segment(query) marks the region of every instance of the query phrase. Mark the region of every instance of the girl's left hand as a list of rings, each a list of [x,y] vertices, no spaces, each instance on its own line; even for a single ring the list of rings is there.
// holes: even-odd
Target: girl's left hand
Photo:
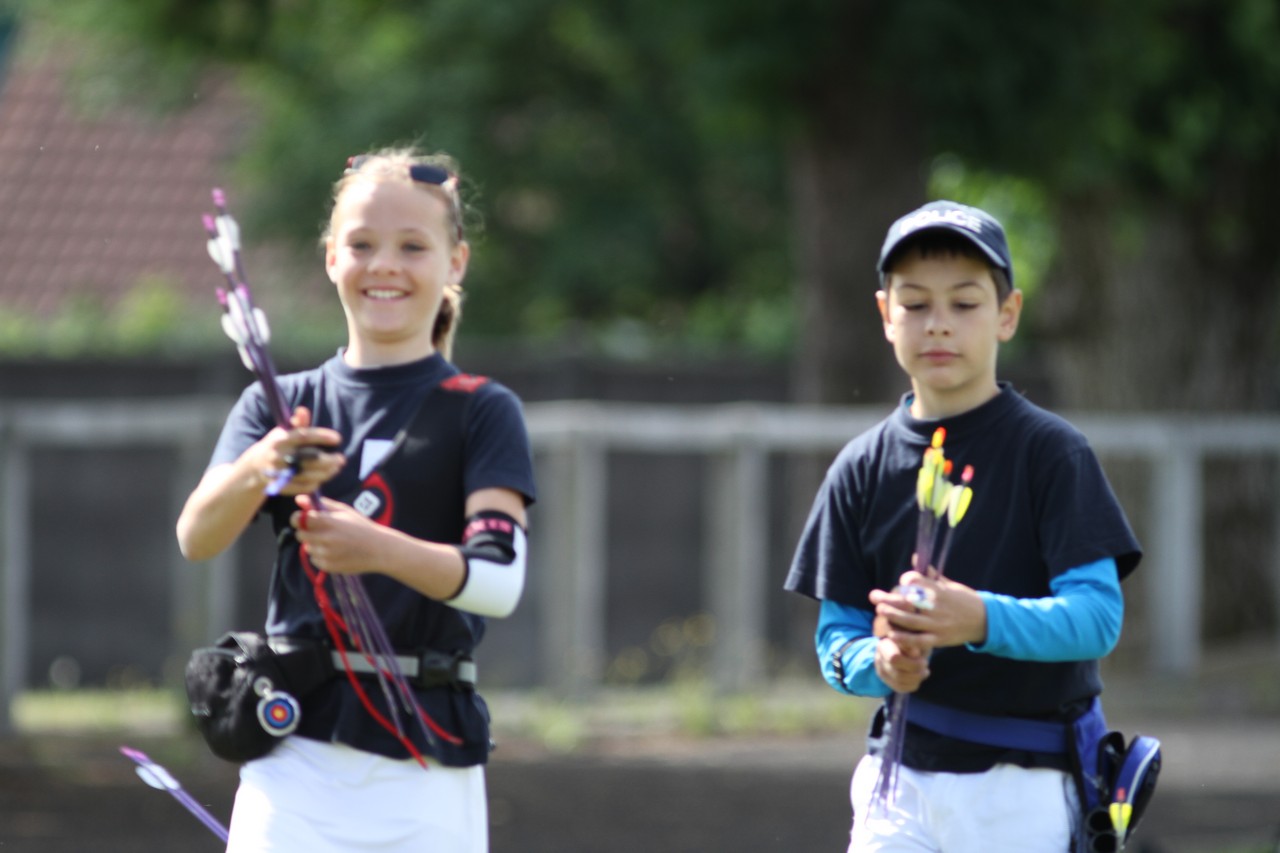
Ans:
[[[876,607],[877,621],[888,621],[891,636],[909,645],[918,644],[934,647],[943,647],[983,643],[986,638],[986,614],[984,602],[974,589],[945,577],[932,578],[913,570],[903,574],[899,581],[900,586],[913,586],[924,590],[933,605],[929,608],[918,607],[901,593],[872,590],[870,600]],[[916,635],[910,638],[896,636],[898,631]]]
[[[361,574],[377,570],[389,529],[367,518],[345,503],[322,499],[318,508],[310,495],[299,495],[296,499],[299,509],[289,518],[300,544],[306,548],[309,559],[315,568],[333,574]]]

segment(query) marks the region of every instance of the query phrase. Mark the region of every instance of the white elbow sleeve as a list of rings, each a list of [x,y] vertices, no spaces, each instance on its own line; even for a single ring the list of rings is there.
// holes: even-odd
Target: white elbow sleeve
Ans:
[[[460,589],[447,603],[456,609],[484,616],[503,618],[513,612],[522,594],[526,571],[527,538],[524,530],[510,515],[496,511],[482,511],[469,519],[460,550],[464,560],[466,576]]]

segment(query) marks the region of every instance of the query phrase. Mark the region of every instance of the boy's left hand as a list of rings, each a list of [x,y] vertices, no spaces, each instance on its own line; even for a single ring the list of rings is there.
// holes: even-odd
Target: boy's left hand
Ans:
[[[919,607],[902,593],[873,590],[868,598],[876,606],[877,625],[887,624],[890,638],[899,632],[913,635],[913,642],[935,647],[944,647],[983,643],[986,638],[986,605],[974,589],[947,578],[932,578],[913,570],[904,574],[899,581],[901,587],[915,587],[923,590],[932,603],[930,608]]]

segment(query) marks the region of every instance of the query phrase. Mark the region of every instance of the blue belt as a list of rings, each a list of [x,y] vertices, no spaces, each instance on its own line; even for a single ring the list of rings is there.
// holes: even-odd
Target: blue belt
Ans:
[[[1067,754],[1071,749],[1068,723],[979,714],[933,704],[913,696],[907,704],[907,718],[910,723],[949,737],[990,746],[1056,754]],[[1095,696],[1085,716],[1102,715],[1101,702]]]
[[[1162,763],[1160,741],[1152,737],[1137,735],[1126,750],[1124,735],[1107,729],[1100,699],[1094,696],[1087,711],[1069,724],[1012,717],[990,716],[936,705],[912,696],[907,705],[907,721],[927,729],[957,739],[996,747],[1020,749],[1043,753],[1072,755],[1072,774],[1076,782],[1084,824],[1084,840],[1089,843],[1089,850],[1117,850],[1130,838],[1153,794]]]

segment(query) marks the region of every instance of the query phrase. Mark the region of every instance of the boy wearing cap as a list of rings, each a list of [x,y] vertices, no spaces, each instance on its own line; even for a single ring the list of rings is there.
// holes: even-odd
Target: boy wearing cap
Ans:
[[[1119,582],[1137,566],[1141,549],[1086,439],[1064,420],[1032,404],[996,375],[998,347],[1015,335],[1022,305],[1003,229],[989,213],[941,200],[901,217],[888,231],[879,262],[881,288],[876,295],[885,334],[912,387],[889,417],[845,446],[825,476],[799,543],[785,587],[821,601],[816,645],[823,675],[836,690],[858,696],[885,697],[894,691],[911,694],[895,801],[886,815],[869,813],[884,730],[883,708],[872,725],[868,754],[856,767],[850,791],[854,815],[849,851],[1065,851],[1080,836],[1081,777],[1074,747],[1062,745],[1070,730],[1102,727],[1098,662],[1118,641],[1124,607]],[[946,428],[946,456],[976,470],[973,502],[952,540],[944,578],[911,570],[917,514],[914,491],[923,453],[939,426]],[[923,587],[933,607],[918,608],[895,588]],[[1025,727],[1056,737],[1013,737]]]

